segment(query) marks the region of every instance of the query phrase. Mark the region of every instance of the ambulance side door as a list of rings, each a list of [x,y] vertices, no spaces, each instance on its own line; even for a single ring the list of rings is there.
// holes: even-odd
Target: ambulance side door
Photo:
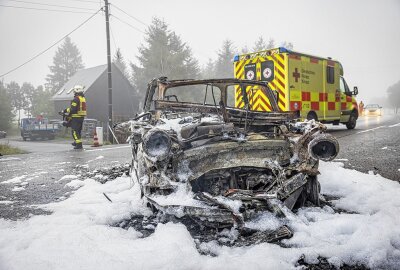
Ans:
[[[302,90],[302,96],[303,110],[311,111],[315,113],[320,120],[325,119],[325,101],[323,93],[323,83],[321,79],[323,75],[322,64],[319,59],[308,57],[303,57],[301,74]]]

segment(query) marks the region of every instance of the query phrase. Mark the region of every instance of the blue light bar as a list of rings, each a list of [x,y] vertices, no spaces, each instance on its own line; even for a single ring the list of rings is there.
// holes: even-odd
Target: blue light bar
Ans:
[[[283,47],[279,47],[279,52],[282,53],[291,53],[291,50],[287,49]]]
[[[233,60],[235,61],[233,62],[239,61],[239,55],[235,55]]]

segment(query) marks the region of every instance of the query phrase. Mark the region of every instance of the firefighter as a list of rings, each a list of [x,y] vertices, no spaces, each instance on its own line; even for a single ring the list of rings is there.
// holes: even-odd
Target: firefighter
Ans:
[[[361,101],[360,100],[359,107],[359,115],[363,115],[364,107],[364,103]]]
[[[71,102],[71,106],[64,110],[64,115],[71,118],[70,124],[72,131],[72,136],[74,140],[72,144],[74,147],[74,149],[82,149],[81,133],[84,119],[86,115],[86,100],[84,96],[83,87],[79,85],[77,85],[72,88],[74,94],[74,98]]]

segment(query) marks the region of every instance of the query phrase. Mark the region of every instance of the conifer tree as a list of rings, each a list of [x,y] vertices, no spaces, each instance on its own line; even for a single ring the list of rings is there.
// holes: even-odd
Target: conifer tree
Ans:
[[[26,98],[24,94],[21,90],[21,88],[18,83],[14,82],[16,81],[12,81],[6,86],[7,92],[10,98],[10,102],[12,107],[15,112],[18,112],[18,123],[20,123],[21,114],[21,110],[22,110],[27,107],[27,102]]]
[[[397,114],[399,110],[400,106],[400,81],[398,81],[398,82],[390,86],[387,90],[389,103],[394,110],[395,113]]]
[[[52,94],[50,90],[48,89],[44,89],[43,86],[39,86],[34,90],[34,94],[32,98],[32,114],[33,116],[42,115],[45,117],[51,117],[55,116],[55,110],[53,102],[51,100]]]
[[[216,77],[215,68],[215,64],[213,60],[211,59],[209,59],[205,66],[202,69],[201,76],[203,79],[218,78]]]
[[[84,68],[81,55],[79,50],[69,37],[66,37],[63,43],[57,50],[53,58],[53,65],[49,67],[51,72],[47,75],[46,80],[47,81],[46,88],[50,90],[53,94],[63,87],[66,82],[80,69]]]
[[[25,101],[24,111],[29,115],[27,116],[32,116],[32,110],[34,105],[33,100],[33,98],[35,94],[35,90],[34,86],[30,83],[26,82],[24,82],[20,89],[21,93],[24,97],[26,102]]]
[[[222,47],[218,52],[218,57],[216,61],[215,69],[216,77],[221,78],[232,78],[234,77],[233,64],[233,60],[235,53],[235,49],[233,45],[233,42],[229,40],[225,40],[223,43]]]
[[[294,46],[293,43],[284,41],[284,42],[281,43],[281,47],[283,47],[287,49],[292,50]]]
[[[257,52],[259,51],[266,50],[267,46],[267,44],[263,38],[264,37],[260,36],[255,43],[253,48],[252,49],[253,52]]]
[[[122,55],[120,48],[117,48],[116,52],[113,59],[113,62],[128,79],[128,73],[126,64],[123,56]]]
[[[197,60],[193,58],[191,50],[188,45],[186,45],[176,33],[170,30],[165,22],[157,18],[155,18],[147,30],[145,44],[142,44],[139,49],[139,55],[137,56],[138,64],[131,63],[132,73],[132,82],[137,91],[144,95],[148,83],[151,79],[162,76],[166,76],[170,79],[178,79],[199,78],[199,68]]]
[[[2,81],[0,81],[0,130],[7,130],[10,128],[14,115],[12,111],[12,108],[11,99]]]

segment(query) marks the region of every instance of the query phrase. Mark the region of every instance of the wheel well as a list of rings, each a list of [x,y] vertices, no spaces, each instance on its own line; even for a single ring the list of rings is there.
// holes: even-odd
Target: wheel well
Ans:
[[[359,116],[358,110],[357,109],[353,109],[351,113],[354,114],[355,114],[356,118],[356,120]]]
[[[307,120],[315,119],[317,122],[318,118],[318,117],[315,111],[309,111],[307,115]]]

